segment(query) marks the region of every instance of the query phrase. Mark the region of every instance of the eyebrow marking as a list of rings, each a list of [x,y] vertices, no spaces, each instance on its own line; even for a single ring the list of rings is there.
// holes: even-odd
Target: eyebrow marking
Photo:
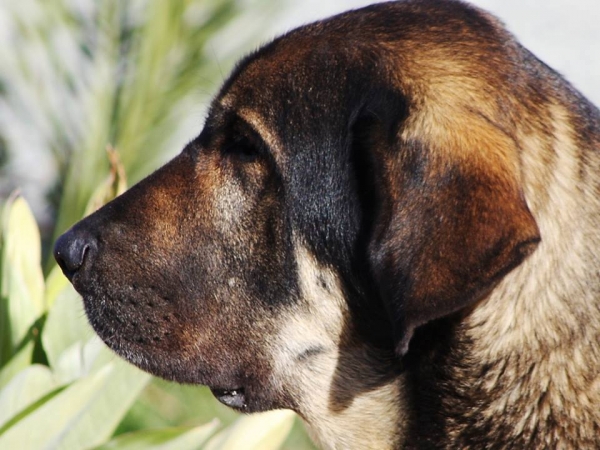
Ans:
[[[253,110],[248,108],[242,108],[237,111],[237,115],[251,127],[263,140],[270,148],[277,159],[282,158],[283,154],[282,150],[283,147],[279,139],[266,124],[260,114]]]

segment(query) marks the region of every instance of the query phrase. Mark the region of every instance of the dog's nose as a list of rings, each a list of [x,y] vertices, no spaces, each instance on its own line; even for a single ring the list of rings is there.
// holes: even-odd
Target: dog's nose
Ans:
[[[90,233],[83,230],[71,229],[58,238],[54,247],[54,256],[66,277],[71,280],[78,271],[83,267],[84,263],[89,262],[93,257],[97,247],[97,243],[94,237]]]

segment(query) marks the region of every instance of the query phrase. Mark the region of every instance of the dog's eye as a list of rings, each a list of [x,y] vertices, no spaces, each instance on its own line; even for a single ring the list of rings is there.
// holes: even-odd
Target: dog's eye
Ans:
[[[237,136],[223,145],[223,154],[226,156],[233,157],[243,162],[251,162],[257,159],[261,152],[260,145],[258,145],[250,139],[244,136]]]

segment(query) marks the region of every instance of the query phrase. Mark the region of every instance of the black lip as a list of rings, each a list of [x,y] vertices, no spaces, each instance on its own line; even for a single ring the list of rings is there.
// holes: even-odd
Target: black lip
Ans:
[[[246,410],[248,406],[244,387],[229,389],[214,388],[210,388],[215,398],[225,405],[232,408],[240,410]]]

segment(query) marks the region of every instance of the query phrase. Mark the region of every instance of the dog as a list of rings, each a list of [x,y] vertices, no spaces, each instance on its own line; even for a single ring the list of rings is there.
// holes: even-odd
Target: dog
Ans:
[[[221,402],[244,413],[289,407],[301,416],[317,445],[331,449],[445,448],[592,449],[600,446],[600,112],[567,82],[520,45],[492,15],[456,0],[410,0],[378,4],[295,29],[241,60],[213,101],[202,132],[173,160],[58,238],[54,252],[59,265],[83,298],[86,313],[95,331],[114,352],[146,371],[169,380],[207,385]]]

